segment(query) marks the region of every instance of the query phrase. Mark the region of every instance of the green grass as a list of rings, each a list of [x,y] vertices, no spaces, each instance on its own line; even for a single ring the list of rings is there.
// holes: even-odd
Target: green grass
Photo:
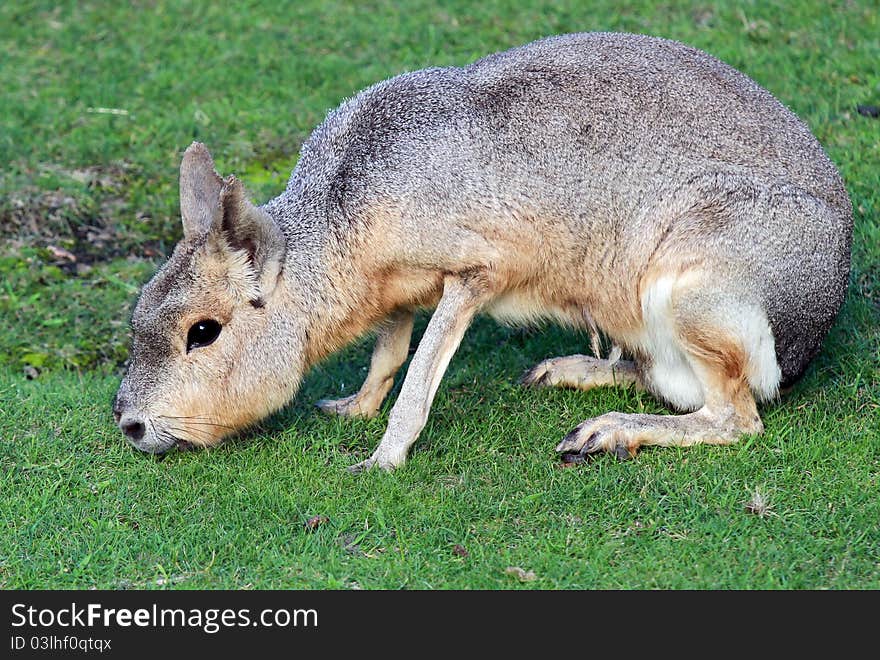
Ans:
[[[665,2],[603,0],[592,2],[239,3],[209,8],[197,3],[16,3],[0,3],[0,164],[0,511],[0,588],[831,588],[880,589],[880,121],[857,114],[857,104],[880,104],[880,11],[873,2]],[[180,236],[176,191],[180,153],[193,138],[208,142],[222,171],[239,173],[259,202],[281,191],[302,141],[328,110],[360,88],[401,71],[436,64],[456,64],[551,33],[598,29],[644,32],[675,38],[705,49],[750,74],[808,122],[844,175],[855,209],[854,264],[849,298],[820,356],[793,392],[763,411],[767,433],[730,447],[648,450],[625,464],[605,456],[579,467],[561,468],[551,447],[578,422],[609,410],[664,412],[649,396],[631,390],[580,392],[522,389],[514,382],[522,371],[544,357],[586,350],[585,338],[552,328],[526,333],[479,319],[456,354],[410,462],[398,472],[349,475],[344,467],[369,455],[383,432],[389,403],[375,421],[325,418],[310,405],[320,397],[352,392],[365,374],[370,346],[363,340],[314,370],[293,404],[244,437],[208,451],[169,454],[163,461],[135,453],[122,441],[108,410],[126,357],[127,318],[138,289]],[[745,508],[757,489],[770,505],[763,517]],[[505,570],[513,565],[535,573],[535,580],[522,582]],[[329,519],[311,532],[303,524],[317,514]],[[48,245],[72,251],[79,267],[58,255]]]

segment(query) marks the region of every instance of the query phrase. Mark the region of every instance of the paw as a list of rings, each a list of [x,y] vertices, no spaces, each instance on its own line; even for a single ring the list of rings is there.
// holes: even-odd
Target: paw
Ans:
[[[629,363],[619,362],[616,357],[614,361],[599,359],[584,355],[571,355],[544,360],[525,373],[520,380],[522,384],[532,386],[550,386],[572,388],[586,391],[598,386],[630,383],[632,378],[625,375],[629,368]]]
[[[561,453],[564,462],[582,462],[587,455],[604,451],[613,454],[623,460],[633,458],[636,454],[640,445],[627,415],[612,412],[583,422],[570,432],[556,447],[556,451]]]
[[[360,398],[357,394],[339,399],[322,399],[315,403],[316,407],[327,414],[336,415],[352,418],[358,417],[363,418],[370,418],[375,416],[378,409],[364,406]]]
[[[350,473],[355,474],[368,471],[369,470],[376,466],[376,460],[372,458],[359,462],[348,467],[347,469]]]
[[[524,373],[519,380],[520,384],[527,386],[550,386],[549,378],[553,367],[553,363],[558,359],[555,358],[542,361]]]
[[[350,466],[347,468],[349,472],[355,474],[368,471],[376,468],[380,468],[387,472],[391,471],[405,463],[405,457],[392,457],[382,454],[377,450],[370,458]]]
[[[536,365],[521,376],[520,383],[529,386],[554,386],[558,385],[571,386],[577,386],[583,378],[584,373],[589,371],[590,367],[599,362],[589,356],[577,355],[546,359]]]

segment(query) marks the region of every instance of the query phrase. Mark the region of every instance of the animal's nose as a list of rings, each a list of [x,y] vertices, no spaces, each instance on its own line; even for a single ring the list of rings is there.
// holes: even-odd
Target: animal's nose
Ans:
[[[144,423],[139,419],[130,417],[126,417],[119,422],[120,428],[129,440],[134,441],[138,441],[142,439],[145,433],[146,428]]]

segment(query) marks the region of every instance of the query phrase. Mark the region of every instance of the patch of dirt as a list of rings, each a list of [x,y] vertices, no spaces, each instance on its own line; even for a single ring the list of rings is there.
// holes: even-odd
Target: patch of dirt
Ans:
[[[25,246],[48,248],[55,255],[67,253],[56,260],[56,265],[70,271],[92,263],[128,255],[132,238],[120,229],[118,219],[131,212],[125,197],[126,176],[132,167],[124,162],[104,166],[93,166],[80,169],[68,170],[52,165],[43,165],[41,170],[86,186],[89,194],[75,195],[62,189],[48,190],[30,185],[11,190],[0,202],[0,241],[7,250],[15,251]],[[138,256],[152,257],[161,255],[156,243],[138,246]],[[138,220],[149,219],[135,215]]]
[[[75,198],[59,190],[44,191],[31,186],[11,193],[0,209],[0,237],[7,239],[22,239],[28,237],[38,237],[56,241],[60,238],[68,238],[73,234],[69,219],[83,216],[83,211]]]

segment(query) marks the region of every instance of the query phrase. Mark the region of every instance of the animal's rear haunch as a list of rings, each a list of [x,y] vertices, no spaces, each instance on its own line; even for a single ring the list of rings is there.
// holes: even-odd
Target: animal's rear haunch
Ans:
[[[261,207],[252,206],[235,177],[220,178],[205,147],[194,142],[182,156],[180,186],[184,236],[169,260],[144,288],[132,318],[131,364],[113,406],[117,421],[134,446],[160,453],[177,444],[208,446],[287,403],[308,367],[372,328],[378,335],[368,375],[357,394],[317,403],[325,412],[375,416],[408,354],[414,309],[436,308],[406,373],[380,446],[359,468],[400,466],[422,429],[440,380],[474,315],[483,312],[510,323],[548,318],[590,332],[594,354],[545,359],[522,378],[527,384],[588,388],[610,385],[643,386],[683,415],[608,414],[583,422],[556,447],[575,461],[597,450],[630,457],[643,444],[727,443],[763,429],[756,402],[777,397],[778,389],[801,375],[836,316],[848,279],[852,229],[851,206],[840,176],[806,126],[755,82],[712,57],[682,44],[643,36],[596,33],[549,38],[460,67],[406,73],[366,89],[331,113],[307,141],[285,192]],[[608,357],[598,355],[600,332],[614,344]]]

